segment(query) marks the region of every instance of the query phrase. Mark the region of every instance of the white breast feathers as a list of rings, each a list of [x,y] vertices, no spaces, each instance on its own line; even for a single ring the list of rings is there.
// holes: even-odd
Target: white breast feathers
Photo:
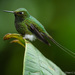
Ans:
[[[27,39],[31,40],[29,41],[33,41],[37,38],[36,37],[35,35],[24,34],[26,35],[22,38]]]

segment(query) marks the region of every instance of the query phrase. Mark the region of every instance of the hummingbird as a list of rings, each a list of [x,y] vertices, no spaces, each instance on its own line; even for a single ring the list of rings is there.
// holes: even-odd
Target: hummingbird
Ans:
[[[15,25],[16,29],[20,35],[21,34],[23,37],[23,38],[27,39],[31,41],[35,41],[33,40],[38,39],[48,45],[51,45],[46,38],[47,37],[49,39],[60,48],[67,53],[75,58],[75,53],[68,49],[63,46],[53,39],[54,38],[50,35],[49,34],[44,27],[37,19],[30,15],[30,13],[24,8],[18,8],[18,9],[14,11],[10,11],[4,10],[6,12],[13,13],[15,17]]]

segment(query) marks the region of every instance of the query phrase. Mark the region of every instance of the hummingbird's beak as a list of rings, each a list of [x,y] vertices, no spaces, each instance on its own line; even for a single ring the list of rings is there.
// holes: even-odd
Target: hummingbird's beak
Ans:
[[[3,10],[4,12],[13,13],[15,12],[13,11],[11,11]]]

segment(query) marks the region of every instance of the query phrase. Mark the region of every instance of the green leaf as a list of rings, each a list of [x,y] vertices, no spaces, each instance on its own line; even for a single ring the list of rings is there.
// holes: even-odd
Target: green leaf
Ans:
[[[20,34],[17,34],[13,33],[15,34],[8,33],[10,34],[6,34],[4,37],[4,40],[7,40],[11,38],[15,38],[17,40],[14,40],[10,43],[18,43],[24,47],[25,49],[24,59],[23,66],[23,75],[67,75],[63,72],[62,71],[62,70],[58,67],[51,61],[49,60],[36,48],[28,41],[24,39],[23,38]]]
[[[42,53],[30,43],[26,41],[25,53],[24,57],[23,70],[23,75],[65,75],[64,72],[62,72],[60,68],[59,68],[52,62],[42,55]]]

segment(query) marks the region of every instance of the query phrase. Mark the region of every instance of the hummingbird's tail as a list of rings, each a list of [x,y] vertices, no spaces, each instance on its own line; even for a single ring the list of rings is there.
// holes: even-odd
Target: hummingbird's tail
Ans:
[[[61,49],[70,55],[75,58],[75,53],[68,49],[63,46],[53,39],[49,34],[44,34],[54,43]]]

